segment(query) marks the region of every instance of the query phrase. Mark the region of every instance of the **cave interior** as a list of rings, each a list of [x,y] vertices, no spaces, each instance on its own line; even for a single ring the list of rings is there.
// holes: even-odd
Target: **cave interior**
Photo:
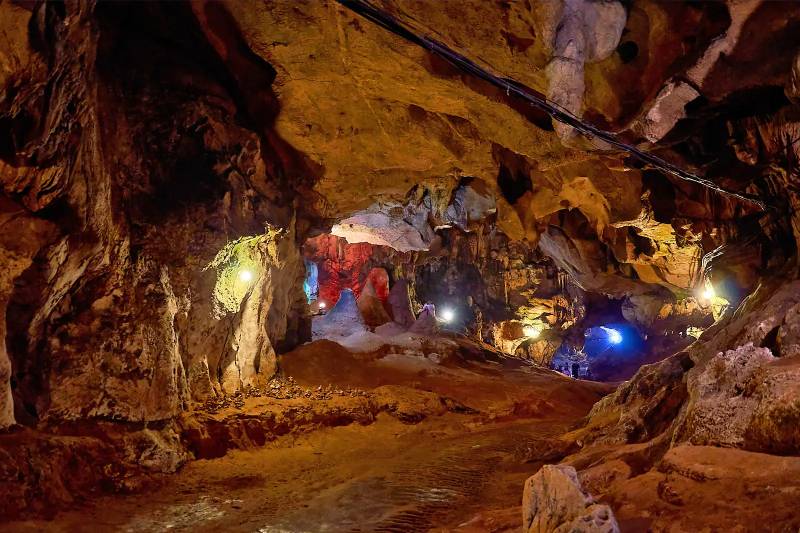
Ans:
[[[800,515],[800,3],[763,0],[517,0],[188,0],[184,1],[0,0],[0,529],[11,531],[187,531],[200,532],[417,531],[563,533],[750,531],[797,532]]]

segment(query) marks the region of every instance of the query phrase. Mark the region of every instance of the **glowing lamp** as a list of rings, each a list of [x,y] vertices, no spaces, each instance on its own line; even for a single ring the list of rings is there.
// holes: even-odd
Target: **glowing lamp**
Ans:
[[[615,329],[602,326],[601,325],[601,329],[607,333],[608,341],[612,344],[620,344],[622,341],[622,336],[620,332]]]
[[[703,291],[702,296],[705,300],[710,300],[714,298],[715,297],[715,293],[714,288],[709,286]]]
[[[452,322],[455,317],[454,311],[451,309],[447,309],[447,308],[442,310],[441,317],[443,321],[447,323]]]
[[[318,306],[320,309],[324,309],[326,307],[326,303],[324,302],[320,302],[319,301]]]
[[[523,327],[523,333],[526,337],[533,338],[537,338],[540,336],[541,332],[539,329],[533,326],[527,326]]]
[[[251,271],[246,269],[239,272],[239,280],[245,283],[249,283],[253,278],[253,275]]]

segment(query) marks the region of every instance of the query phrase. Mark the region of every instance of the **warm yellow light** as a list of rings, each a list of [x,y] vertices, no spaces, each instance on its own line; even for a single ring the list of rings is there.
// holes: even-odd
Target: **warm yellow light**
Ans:
[[[709,286],[703,291],[702,296],[705,300],[710,300],[714,298],[715,296],[715,292],[713,288],[714,287]]]
[[[523,334],[527,337],[533,338],[537,338],[541,335],[541,331],[540,329],[533,326],[525,326],[523,329]]]
[[[246,269],[239,272],[239,280],[245,283],[249,283],[253,278],[253,275],[251,271]]]
[[[698,327],[689,326],[686,330],[687,335],[695,338],[699,338],[699,336],[703,333],[703,329]]]
[[[324,302],[320,302],[319,301],[318,306],[320,309],[324,309],[326,307],[326,303]]]

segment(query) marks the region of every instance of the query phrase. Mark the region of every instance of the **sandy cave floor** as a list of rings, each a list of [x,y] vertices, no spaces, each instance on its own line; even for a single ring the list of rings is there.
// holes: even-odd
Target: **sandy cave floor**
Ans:
[[[583,416],[610,386],[573,380],[514,361],[467,361],[460,355],[443,361],[403,353],[351,354],[330,343],[317,343],[283,358],[281,367],[300,384],[309,387],[319,384],[358,388],[400,404],[399,411],[427,410],[414,404],[417,391],[428,391],[464,404],[475,411],[427,414],[421,422],[409,423],[388,412],[380,412],[373,423],[320,428],[278,438],[262,447],[231,451],[219,458],[191,462],[159,488],[139,495],[101,497],[78,509],[62,513],[50,521],[35,520],[6,524],[10,530],[23,532],[132,531],[259,531],[263,532],[302,531],[516,531],[520,525],[519,503],[524,480],[537,470],[542,461],[533,450],[541,450]],[[252,397],[240,408],[228,408],[213,415],[218,419],[266,409],[286,409],[306,400],[267,400]],[[342,404],[352,401],[346,396],[326,402]]]

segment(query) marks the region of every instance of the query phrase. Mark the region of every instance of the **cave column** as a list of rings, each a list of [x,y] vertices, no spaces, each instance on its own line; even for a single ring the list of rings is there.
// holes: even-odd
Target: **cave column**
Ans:
[[[15,424],[14,409],[11,387],[12,364],[7,350],[6,339],[7,335],[6,326],[6,314],[8,305],[14,286],[14,281],[31,263],[31,258],[22,253],[6,248],[0,242],[0,264],[5,265],[0,274],[0,430]]]
[[[48,240],[53,228],[50,223],[27,216],[26,211],[14,203],[0,200],[0,265],[4,265],[0,272],[0,430],[16,424],[11,386],[12,366],[6,342],[7,334],[7,310],[15,285],[15,281],[31,264],[38,251]],[[25,235],[24,240],[18,237]]]

